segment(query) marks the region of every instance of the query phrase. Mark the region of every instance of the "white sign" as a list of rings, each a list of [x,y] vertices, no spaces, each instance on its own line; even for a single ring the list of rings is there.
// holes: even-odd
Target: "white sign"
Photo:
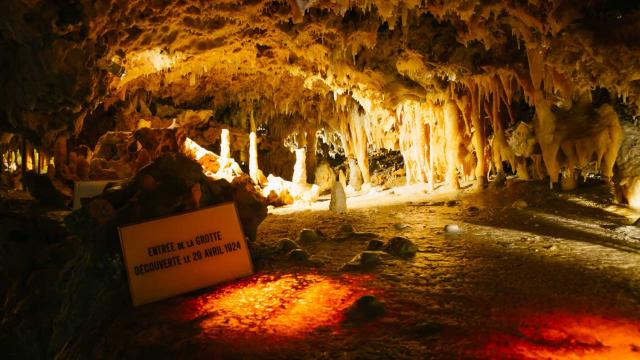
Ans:
[[[226,204],[119,228],[119,234],[128,276],[133,305],[137,306],[252,274],[253,268],[250,256],[234,203]]]

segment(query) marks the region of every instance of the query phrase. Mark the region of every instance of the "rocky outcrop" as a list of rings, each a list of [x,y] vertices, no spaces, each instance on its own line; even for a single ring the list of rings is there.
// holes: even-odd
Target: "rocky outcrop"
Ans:
[[[108,237],[102,240],[118,245],[115,233],[117,226],[175,214],[230,201],[235,201],[246,236],[255,240],[258,225],[266,217],[267,211],[259,195],[251,190],[253,185],[248,177],[239,178],[230,183],[225,180],[214,180],[204,175],[201,165],[181,153],[168,152],[161,155],[156,160],[144,167],[128,182],[121,186],[109,189],[103,194],[94,198],[80,210],[72,214],[69,219],[69,225],[79,234],[93,234],[98,229]]]
[[[616,196],[619,201],[626,203],[635,208],[640,208],[640,128],[630,123],[623,123],[622,126],[624,134],[620,152],[617,157],[614,178],[616,189]]]

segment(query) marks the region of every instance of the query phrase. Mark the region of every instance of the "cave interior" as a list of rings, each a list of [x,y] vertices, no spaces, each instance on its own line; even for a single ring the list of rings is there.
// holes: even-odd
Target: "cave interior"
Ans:
[[[640,2],[625,0],[146,0],[7,0],[0,3],[0,292],[0,344],[7,358],[214,358],[291,359],[542,358],[640,359],[640,29]],[[130,271],[120,228],[198,211],[233,202],[242,237],[237,244],[251,256],[253,275],[208,286],[140,306],[132,306],[128,281],[141,275],[162,286],[163,274],[193,265]],[[170,244],[148,249],[149,256],[176,251]],[[228,271],[215,263],[214,254],[208,271]],[[224,221],[215,217],[203,221],[210,227]],[[173,227],[188,234],[189,224]],[[84,186],[95,190],[80,196]]]

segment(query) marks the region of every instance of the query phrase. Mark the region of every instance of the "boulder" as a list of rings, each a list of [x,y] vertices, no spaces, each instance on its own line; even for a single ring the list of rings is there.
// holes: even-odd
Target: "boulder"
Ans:
[[[302,229],[299,235],[298,240],[299,243],[303,244],[315,242],[322,240],[322,236],[320,236],[316,230],[312,229]]]
[[[118,244],[116,228],[121,225],[140,222],[155,218],[163,217],[231,201],[235,203],[244,234],[251,240],[255,240],[257,228],[267,215],[267,210],[262,200],[243,179],[235,179],[232,184],[224,180],[214,180],[204,175],[202,168],[197,162],[180,153],[169,152],[163,154],[154,161],[143,168],[128,182],[119,187],[113,188],[92,200],[87,207],[72,213],[69,218],[71,228],[77,230],[81,233],[100,231],[110,234],[110,241]],[[113,210],[110,219],[100,218],[101,209],[109,208],[103,203],[92,205],[92,202],[104,202],[108,202]]]
[[[307,261],[310,257],[310,254],[304,250],[297,248],[299,249],[294,249],[290,251],[287,255],[288,258],[293,261],[298,262],[303,262]]]
[[[373,239],[371,240],[370,240],[367,246],[367,250],[372,251],[379,251],[384,249],[385,245],[385,244],[382,240],[378,239]]]
[[[385,248],[385,251],[390,254],[399,257],[413,257],[419,249],[412,241],[405,237],[395,237],[390,239]]]
[[[342,266],[339,270],[350,271],[369,270],[383,263],[382,257],[384,253],[380,251],[364,251],[359,254],[355,256],[352,260]]]

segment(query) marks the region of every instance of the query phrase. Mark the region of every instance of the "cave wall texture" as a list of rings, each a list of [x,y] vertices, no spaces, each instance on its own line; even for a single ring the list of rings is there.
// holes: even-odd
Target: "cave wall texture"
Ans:
[[[595,160],[596,170],[610,178],[623,133],[613,106],[621,103],[632,116],[640,112],[640,3],[634,1],[576,0],[447,1],[379,0],[57,1],[9,0],[0,2],[0,131],[25,135],[32,145],[51,155],[60,139],[73,139],[92,147],[105,130],[135,130],[143,122],[165,127],[177,122],[192,138],[213,145],[222,127],[231,127],[236,149],[248,146],[250,127],[257,127],[263,148],[276,152],[286,137],[296,134],[294,148],[315,142],[316,131],[323,130],[325,140],[358,162],[365,182],[369,179],[368,151],[379,148],[402,151],[409,183],[447,181],[456,188],[459,176],[482,179],[491,168],[499,172],[506,161],[524,178],[565,175],[587,167]],[[590,96],[593,89],[605,89],[609,99],[598,102]]]

